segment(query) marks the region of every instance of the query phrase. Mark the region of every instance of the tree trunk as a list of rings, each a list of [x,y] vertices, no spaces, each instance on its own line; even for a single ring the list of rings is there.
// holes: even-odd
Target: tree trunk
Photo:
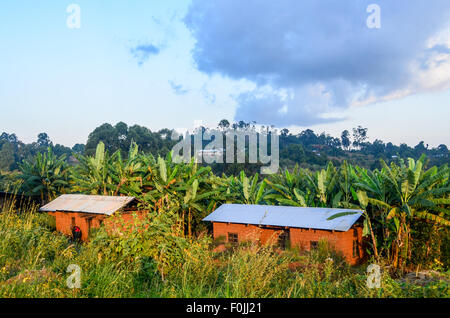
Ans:
[[[397,268],[399,263],[399,250],[401,238],[402,228],[403,227],[399,226],[399,232],[397,233],[397,237],[395,241],[394,240],[393,251],[393,264],[394,268]]]
[[[371,222],[369,216],[367,219],[371,235],[372,241],[374,252],[374,253],[376,260],[379,260],[378,254],[377,245],[376,239],[372,228]]]
[[[181,221],[182,223],[183,237],[185,234],[185,212],[183,209]]]
[[[191,233],[192,235],[191,230],[191,208],[189,208],[188,213],[188,237],[191,238]]]

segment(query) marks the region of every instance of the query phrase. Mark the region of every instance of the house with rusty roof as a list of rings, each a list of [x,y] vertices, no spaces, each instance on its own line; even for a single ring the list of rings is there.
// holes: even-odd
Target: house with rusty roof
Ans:
[[[104,220],[114,214],[120,214],[124,220],[129,220],[134,212],[141,214],[144,212],[137,209],[137,203],[134,197],[124,196],[80,195],[82,194],[66,194],[60,196],[54,200],[40,208],[40,211],[46,212],[55,217],[56,230],[67,235],[74,235],[73,230],[77,228],[77,232],[81,232],[80,237],[83,241],[87,240],[92,229],[100,227]]]
[[[359,224],[363,211],[359,210],[345,209],[278,206],[231,204],[224,204],[202,220],[213,222],[213,234],[215,239],[223,238],[226,242],[233,244],[246,241],[254,241],[263,244],[271,241],[281,248],[291,247],[295,246],[307,251],[317,248],[320,240],[326,240],[336,251],[341,252],[349,264],[357,264],[363,257],[364,253],[362,231],[363,227]],[[341,217],[331,218],[339,213]]]

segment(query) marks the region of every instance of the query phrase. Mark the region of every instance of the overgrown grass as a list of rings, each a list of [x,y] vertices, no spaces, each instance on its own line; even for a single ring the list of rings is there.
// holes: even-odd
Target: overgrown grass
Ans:
[[[44,214],[32,213],[18,215],[10,212],[0,213],[0,297],[192,297],[196,298],[211,297],[449,297],[448,273],[442,273],[441,277],[421,286],[392,278],[386,270],[382,273],[380,289],[371,289],[366,286],[366,266],[350,267],[325,244],[321,244],[319,249],[310,254],[300,254],[295,250],[281,252],[272,247],[245,244],[223,253],[214,252],[212,239],[206,234],[191,240],[183,236],[176,215],[169,213],[151,214],[149,219],[137,225],[126,235],[108,235],[103,229],[99,229],[90,242],[80,245],[55,232],[51,217]],[[81,288],[73,290],[67,287],[66,281],[70,274],[66,272],[70,263],[81,266]]]

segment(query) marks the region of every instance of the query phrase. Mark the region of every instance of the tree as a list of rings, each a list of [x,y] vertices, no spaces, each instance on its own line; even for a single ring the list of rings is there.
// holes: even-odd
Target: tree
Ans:
[[[306,130],[301,132],[299,136],[298,137],[301,143],[302,143],[306,146],[314,144],[318,143],[317,142],[318,137],[317,136],[314,132],[313,130],[309,129]]]
[[[344,149],[348,149],[350,146],[351,142],[349,136],[350,138],[350,134],[348,130],[344,130],[341,135],[341,142]]]
[[[282,137],[286,137],[289,133],[289,130],[285,128],[280,131],[282,132],[280,132]]]
[[[124,152],[129,148],[131,142],[128,137],[128,126],[124,122],[121,122],[117,123],[115,127],[114,126],[117,135],[118,141],[118,149],[119,149]]]
[[[230,124],[228,120],[224,119],[223,119],[219,122],[218,127],[219,128],[223,130],[225,130],[229,128],[230,126]]]
[[[97,145],[101,142],[104,143],[106,149],[111,153],[112,153],[119,149],[118,137],[116,129],[110,124],[106,123],[97,128],[89,134],[85,149],[85,153],[88,155],[92,155],[95,153]]]
[[[170,140],[174,131],[174,130],[169,129],[165,128],[164,128],[160,130],[159,129],[158,133],[164,141],[165,140],[167,139]]]
[[[283,148],[280,152],[280,156],[283,158],[286,158],[296,163],[301,163],[306,161],[306,155],[303,146],[300,144],[289,144],[288,146]]]
[[[367,138],[367,133],[368,129],[361,126],[356,127],[358,128],[353,128],[353,140],[354,138],[353,144],[356,148],[357,147],[361,146],[368,137]]]
[[[83,154],[85,149],[85,145],[83,144],[77,144],[79,143],[75,144],[72,148],[72,151],[77,154]]]
[[[64,154],[67,156],[70,156],[72,152],[71,148],[63,146],[64,145],[56,144],[52,149],[54,153],[56,156],[60,156]]]
[[[440,144],[437,148],[437,150],[441,153],[445,154],[448,153],[449,150],[448,149],[446,145],[444,144]]]
[[[426,146],[425,148],[424,141],[422,141],[414,147],[414,150],[417,156],[418,154],[419,156],[426,152],[427,148]]]
[[[368,147],[367,147],[370,153],[379,158],[380,157],[384,154],[385,149],[385,145],[382,140],[376,139],[371,146],[369,143]]]
[[[5,132],[3,132],[0,137],[0,141],[5,141],[11,143],[16,143],[18,142],[18,138],[17,137],[15,134],[9,134]]]
[[[46,147],[52,146],[52,143],[47,133],[40,133],[39,135],[38,133],[38,138],[37,143],[38,147],[43,147],[48,148]]]
[[[10,171],[15,162],[14,150],[12,145],[8,142],[4,142],[2,146],[0,146],[0,171]]]

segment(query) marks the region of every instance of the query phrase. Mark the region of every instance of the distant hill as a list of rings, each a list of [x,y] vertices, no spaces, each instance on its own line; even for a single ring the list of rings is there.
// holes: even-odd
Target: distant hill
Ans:
[[[292,134],[286,129],[282,129],[280,135],[280,167],[292,167],[297,164],[304,168],[317,169],[325,166],[329,160],[338,165],[345,160],[363,167],[372,169],[380,167],[379,159],[383,159],[388,162],[410,157],[417,160],[422,154],[426,154],[430,165],[441,165],[449,163],[449,151],[446,145],[442,144],[435,148],[430,148],[423,141],[413,147],[405,144],[395,145],[390,142],[386,143],[377,139],[373,142],[367,142],[367,129],[360,126],[350,132],[346,130],[338,137],[334,137],[325,133],[317,134],[312,130],[308,129],[296,134]],[[165,156],[177,142],[170,139],[173,129],[164,129],[154,132],[147,128],[139,125],[129,126],[121,121],[114,126],[106,123],[94,129],[89,135],[86,144],[78,144],[71,148],[58,144],[54,145],[46,133],[39,134],[36,142],[26,144],[20,141],[15,134],[2,133],[0,137],[0,171],[15,171],[22,160],[30,158],[41,152],[45,152],[48,147],[52,148],[53,152],[59,156],[64,155],[71,164],[76,164],[76,154],[93,155],[98,142],[102,141],[110,153],[120,150],[123,154],[127,153],[132,142],[137,143],[141,151],[155,155]],[[250,164],[213,164],[212,167],[215,172],[230,174],[237,173],[243,169],[250,173],[258,171],[260,165]],[[231,123],[224,119],[218,125],[218,129],[231,129],[242,130],[254,127],[254,124],[242,122]],[[272,128],[266,127],[266,131],[272,132]]]

